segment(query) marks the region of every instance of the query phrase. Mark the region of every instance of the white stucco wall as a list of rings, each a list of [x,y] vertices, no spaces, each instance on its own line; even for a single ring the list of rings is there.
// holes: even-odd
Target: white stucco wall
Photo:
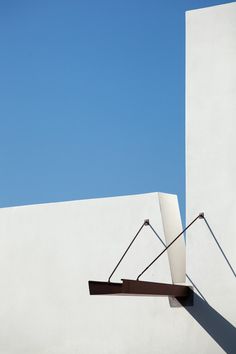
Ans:
[[[180,353],[182,346],[182,332],[187,330],[189,316],[183,308],[170,308],[168,298],[144,297],[89,296],[88,280],[106,280],[125,249],[145,219],[149,220],[164,240],[158,196],[158,192],[142,195],[68,202],[8,208],[0,209],[0,319],[1,323],[0,340],[0,354],[66,354],[70,353],[89,354],[172,353]],[[119,282],[121,278],[135,279],[138,275],[163,248],[160,242],[149,227],[145,227],[112,279]],[[145,274],[141,279],[171,282],[170,269],[167,254]],[[166,336],[172,335],[171,342]]]
[[[199,211],[204,211],[207,219],[213,231],[235,271],[236,265],[236,152],[236,2],[228,4],[188,12],[186,16],[186,171],[187,223],[196,216]],[[231,324],[236,325],[236,284],[235,277],[217,248],[204,221],[200,221],[187,233],[187,269],[212,308]],[[200,353],[222,353],[222,348],[213,342],[199,327],[195,332],[196,347]],[[218,322],[216,317],[215,327],[222,325],[221,332],[224,338],[224,329],[222,317]],[[234,353],[236,353],[236,340],[234,340]]]

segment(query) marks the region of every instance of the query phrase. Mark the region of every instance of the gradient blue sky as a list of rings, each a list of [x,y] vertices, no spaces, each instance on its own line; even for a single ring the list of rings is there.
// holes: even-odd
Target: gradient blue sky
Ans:
[[[4,1],[0,3],[1,58],[0,75],[0,118],[1,122],[0,157],[0,207],[9,206],[159,191],[177,193],[179,197],[182,211],[184,210],[185,185],[184,126],[185,102],[185,10],[225,3],[229,1],[153,0],[94,0]]]

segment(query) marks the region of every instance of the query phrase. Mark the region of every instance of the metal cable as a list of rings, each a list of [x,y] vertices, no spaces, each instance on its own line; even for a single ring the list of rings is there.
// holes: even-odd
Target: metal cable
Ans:
[[[162,254],[166,252],[179,237],[197,220],[204,217],[204,215],[205,214],[201,213],[184,229],[167,247],[166,245],[166,247],[150,264],[138,275],[137,280],[139,280],[139,279],[153,264],[160,258]]]
[[[125,256],[133,243],[145,225],[149,225],[149,221],[148,220],[144,220],[144,222],[134,237],[124,253],[118,262],[108,279],[108,281],[109,283],[112,276],[118,267]]]

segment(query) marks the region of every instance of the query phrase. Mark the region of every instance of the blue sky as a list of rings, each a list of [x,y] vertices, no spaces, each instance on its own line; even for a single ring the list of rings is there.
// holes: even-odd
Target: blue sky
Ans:
[[[184,210],[185,186],[184,126],[185,104],[185,10],[220,4],[229,1],[153,0],[84,0],[18,1],[0,1],[1,60],[0,73],[0,119],[1,123],[0,156],[0,207],[9,206],[160,191],[178,194],[182,210]]]

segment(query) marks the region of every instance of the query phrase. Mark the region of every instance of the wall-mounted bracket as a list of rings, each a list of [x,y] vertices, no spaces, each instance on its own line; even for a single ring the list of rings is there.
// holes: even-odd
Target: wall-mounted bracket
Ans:
[[[181,233],[176,236],[169,245],[164,248],[164,249],[139,275],[136,280],[122,279],[122,283],[115,283],[110,281],[112,276],[128,251],[131,246],[139,234],[144,226],[149,226],[154,231],[153,227],[150,224],[149,219],[145,219],[143,223],[136,234],[114,269],[109,277],[107,282],[101,281],[88,281],[90,295],[118,295],[149,296],[169,296],[177,299],[181,304],[185,304],[187,306],[193,306],[193,292],[191,287],[184,285],[169,284],[152,282],[142,281],[139,280],[140,276],[144,274],[145,271],[151,267],[153,263],[174,244],[188,228],[200,218],[204,218],[204,213],[200,213]]]
[[[180,285],[160,283],[134,280],[122,279],[122,283],[118,283],[97,281],[88,281],[89,287],[90,295],[111,295],[126,296],[130,295],[137,296],[171,296],[177,298],[182,298],[182,300],[186,302],[186,299],[190,297],[192,292],[191,287],[184,285]],[[191,301],[188,301],[188,304],[191,305]]]

